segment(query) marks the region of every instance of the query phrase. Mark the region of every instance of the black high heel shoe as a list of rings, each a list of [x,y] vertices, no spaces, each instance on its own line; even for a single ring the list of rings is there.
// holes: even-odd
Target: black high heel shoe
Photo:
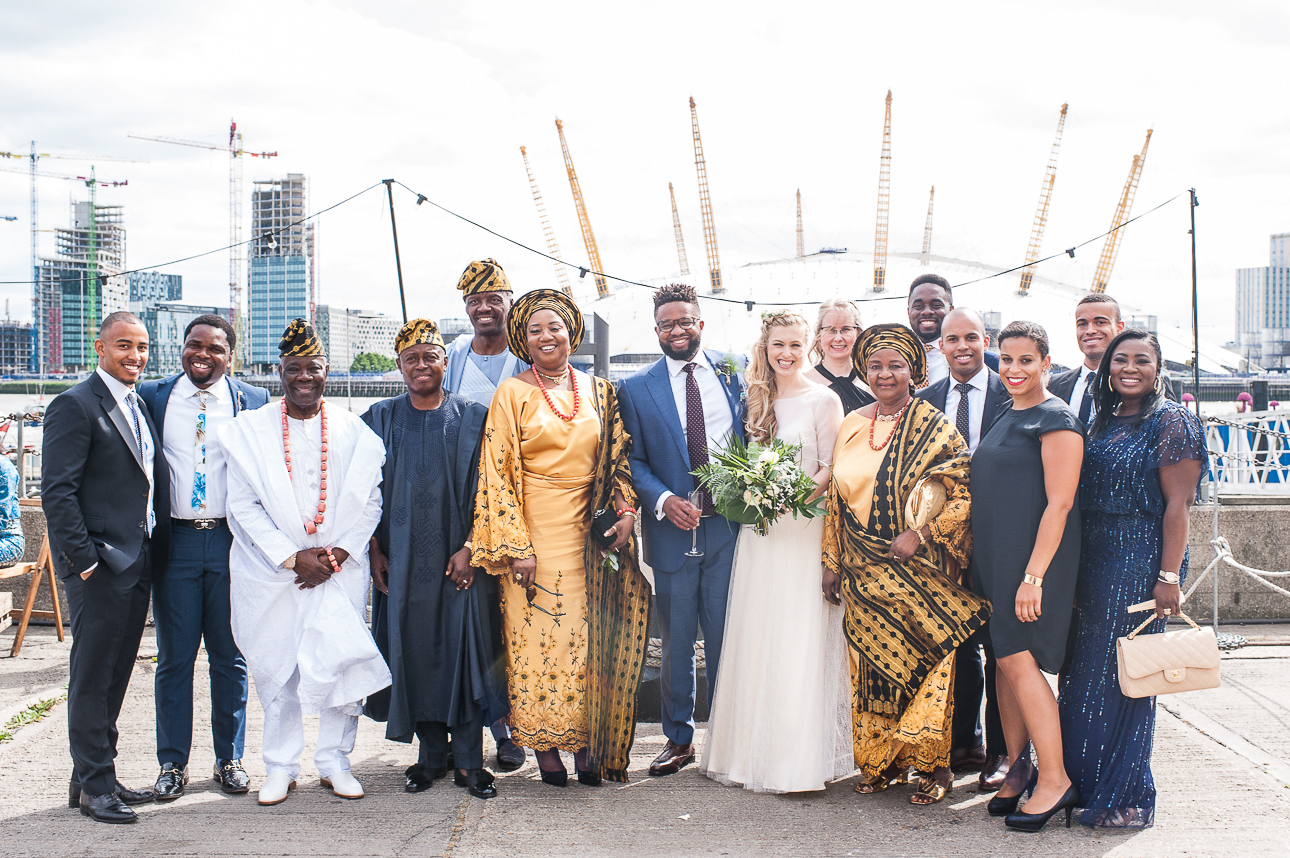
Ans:
[[[584,749],[574,755],[575,771],[578,781],[585,786],[599,786],[602,780],[600,772],[584,771],[581,766],[586,763],[587,751]]]
[[[1038,772],[1034,765],[1027,760],[1025,765],[1029,767],[1030,772],[1024,784],[1016,796],[1002,797],[996,796],[990,799],[986,806],[989,815],[995,817],[1006,816],[1016,813],[1022,797],[1033,790],[1037,782]],[[1013,773],[1010,769],[1009,776]]]
[[[1040,831],[1054,815],[1065,809],[1065,825],[1068,830],[1071,826],[1071,816],[1074,809],[1078,804],[1080,796],[1077,788],[1072,784],[1053,807],[1042,813],[1032,814],[1017,812],[1008,815],[1005,819],[1005,824],[1008,828],[1025,832],[1036,833]]]
[[[541,778],[544,783],[552,786],[563,787],[567,785],[568,779],[567,771],[561,762],[558,750],[551,752],[536,752],[537,761]],[[543,767],[543,755],[553,754],[555,763],[561,767],[558,769],[548,770]]]

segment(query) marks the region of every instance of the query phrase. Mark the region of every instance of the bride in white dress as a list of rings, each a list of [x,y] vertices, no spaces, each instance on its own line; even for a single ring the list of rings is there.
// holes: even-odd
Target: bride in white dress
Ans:
[[[759,537],[749,526],[741,530],[732,572],[720,669],[700,770],[716,781],[756,791],[780,793],[819,790],[854,771],[850,681],[843,624],[844,608],[828,604],[821,591],[823,519],[794,518],[788,514],[772,525],[767,536]],[[843,415],[842,403],[832,390],[807,380],[809,326],[801,315],[783,312],[765,315],[747,374],[748,440],[779,439],[802,446],[801,465],[825,493],[834,446]]]

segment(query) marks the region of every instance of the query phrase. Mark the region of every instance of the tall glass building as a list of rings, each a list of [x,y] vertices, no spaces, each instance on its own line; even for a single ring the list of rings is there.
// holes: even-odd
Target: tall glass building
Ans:
[[[1270,258],[1268,267],[1237,269],[1236,277],[1237,345],[1242,357],[1266,369],[1290,369],[1290,233],[1270,236]]]
[[[246,362],[258,371],[266,371],[278,361],[278,343],[285,327],[293,318],[312,318],[313,233],[311,224],[301,222],[308,213],[306,177],[294,173],[281,180],[255,181],[252,197],[252,239],[249,267],[249,307],[244,332],[246,339],[243,352]]]

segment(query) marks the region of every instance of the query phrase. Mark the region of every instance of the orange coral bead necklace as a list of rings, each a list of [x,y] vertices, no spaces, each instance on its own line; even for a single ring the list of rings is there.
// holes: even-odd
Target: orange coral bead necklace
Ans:
[[[312,521],[304,524],[307,534],[314,534],[323,523],[326,509],[328,460],[328,426],[325,401],[320,403],[321,425],[320,497],[316,513]],[[285,398],[281,402],[281,413],[284,454],[289,480],[292,476],[291,454],[287,406]]]

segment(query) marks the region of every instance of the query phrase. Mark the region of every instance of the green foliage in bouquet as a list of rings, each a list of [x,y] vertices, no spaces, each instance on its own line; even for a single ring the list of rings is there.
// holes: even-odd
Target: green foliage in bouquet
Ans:
[[[765,536],[773,523],[786,513],[813,518],[824,514],[825,497],[809,500],[816,487],[813,480],[797,462],[802,447],[775,438],[767,444],[755,442],[749,444],[733,436],[725,449],[709,450],[710,463],[692,472],[712,497],[717,512],[732,521],[753,526],[759,535]]]

